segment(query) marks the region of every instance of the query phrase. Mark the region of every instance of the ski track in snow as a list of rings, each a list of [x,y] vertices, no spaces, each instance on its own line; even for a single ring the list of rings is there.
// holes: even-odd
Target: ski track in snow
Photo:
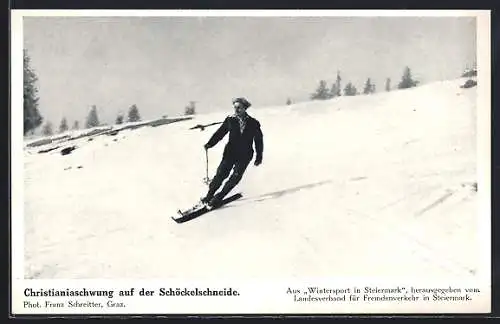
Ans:
[[[475,104],[476,89],[458,89],[463,79],[427,85],[408,90],[269,108],[252,108],[248,111],[261,122],[264,134],[264,158],[261,167],[250,164],[242,181],[234,191],[243,191],[243,198],[215,211],[183,224],[177,224],[170,218],[179,209],[188,208],[204,194],[205,158],[202,146],[219,125],[209,127],[204,131],[187,129],[192,126],[221,120],[226,113],[201,115],[192,120],[156,127],[146,127],[121,132],[115,136],[96,136],[93,141],[83,138],[69,144],[78,146],[71,154],[63,156],[56,150],[38,155],[39,148],[25,149],[25,278],[259,278],[355,276],[370,276],[374,273],[384,276],[472,276],[477,272],[479,248],[476,205]],[[213,176],[225,143],[225,139],[209,152],[209,173]]]

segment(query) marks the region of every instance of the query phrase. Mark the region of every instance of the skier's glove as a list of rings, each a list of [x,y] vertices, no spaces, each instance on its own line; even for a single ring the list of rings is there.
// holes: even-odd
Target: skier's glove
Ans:
[[[262,157],[256,157],[254,164],[256,166],[260,165],[262,162]]]
[[[209,149],[209,145],[208,144],[204,144],[204,146],[203,146],[205,150],[208,150]]]

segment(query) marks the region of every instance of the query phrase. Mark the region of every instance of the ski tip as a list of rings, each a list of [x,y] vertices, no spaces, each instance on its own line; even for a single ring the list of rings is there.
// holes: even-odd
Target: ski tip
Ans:
[[[243,197],[242,193],[237,193],[232,196],[227,198],[235,199],[238,199],[242,197]]]

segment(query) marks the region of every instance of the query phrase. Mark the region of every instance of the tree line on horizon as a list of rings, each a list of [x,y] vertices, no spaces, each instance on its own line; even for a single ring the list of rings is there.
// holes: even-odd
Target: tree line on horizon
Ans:
[[[51,135],[55,133],[54,127],[51,121],[45,120],[39,110],[39,93],[37,85],[38,79],[35,71],[32,66],[30,56],[25,48],[23,51],[23,117],[24,121],[23,126],[23,135],[33,134],[36,129],[42,126],[41,131],[43,135]],[[93,104],[85,120],[84,128],[89,128],[106,125],[100,122],[96,105]],[[141,116],[137,106],[134,104],[128,108],[127,119],[128,122],[136,122],[141,120]],[[67,118],[63,116],[58,128],[58,132],[62,133],[70,129]],[[115,124],[120,124],[124,122],[125,116],[120,112],[115,120]],[[80,128],[80,122],[76,119],[72,125],[71,129],[75,130]]]
[[[342,96],[356,96],[361,94],[354,84],[350,80],[342,89],[342,79],[340,75],[340,71],[337,71],[336,79],[329,88],[326,80],[320,80],[316,90],[310,96],[310,100],[324,100],[331,99]],[[404,89],[417,86],[419,82],[413,78],[411,70],[409,67],[405,67],[404,73],[397,87],[399,89]],[[371,94],[376,92],[376,86],[370,77],[368,77],[364,84],[362,94],[367,95]],[[385,83],[385,91],[391,91],[391,78],[386,78]],[[287,103],[288,105],[291,99],[287,99]]]
[[[49,121],[45,121],[39,109],[39,93],[37,85],[38,79],[35,71],[31,65],[31,61],[26,49],[23,49],[23,87],[24,135],[31,134],[45,122],[41,130],[44,135],[51,135],[54,133],[53,124]],[[316,91],[310,95],[310,100],[323,100],[330,99],[341,96],[355,96],[361,94],[350,80],[342,89],[342,79],[338,70],[335,81],[329,87],[325,80],[320,80]],[[403,75],[397,86],[398,89],[404,89],[417,86],[420,82],[413,79],[410,67],[405,67]],[[96,106],[92,105],[84,124],[84,128],[90,128],[105,125],[100,122]],[[134,104],[128,108],[127,119],[128,122],[136,122],[141,120],[141,116],[139,112],[139,108]],[[366,95],[371,94],[376,92],[376,87],[371,78],[367,78],[362,93]],[[184,108],[184,115],[196,115],[196,101],[190,101],[188,105]],[[467,77],[469,78],[477,76],[477,67],[471,69],[467,68],[466,71],[461,73],[461,77]],[[59,125],[58,131],[62,133],[69,130],[68,120],[64,116]],[[125,122],[125,118],[124,114],[119,112],[115,120],[115,124],[121,124]],[[391,79],[387,78],[385,82],[385,91],[391,91]],[[79,120],[75,120],[72,125],[71,129],[75,130],[80,128]],[[475,86],[476,81],[472,80],[468,80],[469,84],[464,87]],[[287,97],[286,105],[292,104],[292,100]]]
[[[85,129],[101,126],[108,125],[104,123],[101,123],[98,114],[97,108],[94,104],[90,110],[86,118],[84,126]],[[141,120],[141,119],[138,107],[134,104],[129,108],[127,118],[127,122],[136,122]],[[42,134],[47,136],[55,134],[52,123],[48,120],[43,126],[42,130]],[[63,133],[69,130],[69,126],[66,117],[63,117],[59,125],[58,132]],[[115,120],[115,124],[122,124],[125,120],[123,113],[119,113]],[[76,130],[80,129],[80,124],[78,120],[75,120],[71,128],[72,130]]]

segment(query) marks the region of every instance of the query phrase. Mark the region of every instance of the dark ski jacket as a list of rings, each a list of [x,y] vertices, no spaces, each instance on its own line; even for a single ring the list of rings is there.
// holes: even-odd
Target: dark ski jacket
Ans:
[[[224,150],[223,158],[234,158],[240,160],[251,160],[254,152],[253,148],[253,144],[255,141],[256,160],[262,160],[263,148],[263,135],[259,122],[251,116],[247,115],[246,124],[242,134],[240,130],[240,125],[237,117],[233,115],[227,117],[217,131],[212,136],[206,145],[208,149],[214,146],[229,132],[229,139]]]

